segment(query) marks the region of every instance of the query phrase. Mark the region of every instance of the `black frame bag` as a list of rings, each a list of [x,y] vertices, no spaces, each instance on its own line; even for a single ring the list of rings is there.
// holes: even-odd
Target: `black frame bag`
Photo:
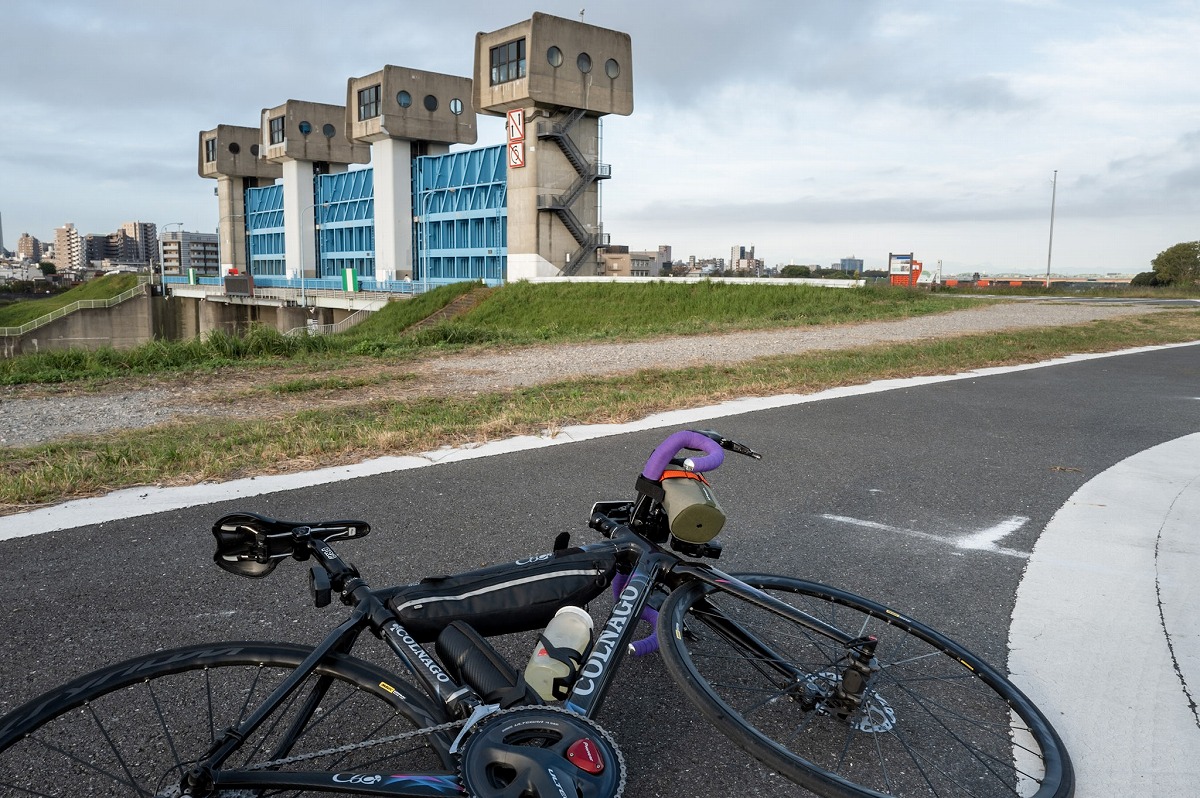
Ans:
[[[453,621],[464,621],[485,637],[544,628],[560,608],[567,605],[583,606],[600,594],[611,581],[616,569],[615,552],[588,552],[577,547],[553,552],[451,576],[429,577],[416,584],[390,590],[386,596],[387,604],[404,628],[418,642],[431,642]]]

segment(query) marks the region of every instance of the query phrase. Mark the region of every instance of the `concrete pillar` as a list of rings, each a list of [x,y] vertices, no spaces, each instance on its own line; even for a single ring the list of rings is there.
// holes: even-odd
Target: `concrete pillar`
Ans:
[[[301,277],[312,278],[316,276],[316,255],[313,168],[312,161],[288,160],[283,162],[283,205],[285,225],[285,260],[287,277],[292,280]]]
[[[234,267],[241,273],[248,273],[249,265],[246,260],[245,178],[233,176],[218,176],[218,202],[220,215],[218,224],[219,250],[222,276],[229,273]]]
[[[375,232],[375,279],[382,281],[411,278],[413,271],[412,235],[414,211],[412,196],[412,144],[407,140],[388,138],[371,143],[371,159],[373,167]]]

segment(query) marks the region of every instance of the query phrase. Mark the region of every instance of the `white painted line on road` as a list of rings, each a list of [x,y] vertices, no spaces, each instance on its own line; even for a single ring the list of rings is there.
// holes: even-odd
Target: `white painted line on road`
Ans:
[[[949,545],[961,550],[986,551],[1021,558],[1030,557],[1028,552],[1002,547],[997,544],[1006,537],[1021,528],[1030,520],[1026,517],[1014,516],[988,529],[957,536],[948,536],[887,525],[882,523],[832,514],[821,514],[821,518],[840,523],[928,540]]]
[[[1200,687],[1200,523],[1200,432],[1148,449],[1106,470],[1081,487],[1056,514],[1040,536],[1018,590],[1010,636],[1009,668],[1014,680],[1047,715],[1064,740],[1074,762],[1079,798],[1152,795],[1179,798],[1195,796],[1200,773],[1200,723],[1195,704]]]
[[[446,463],[653,429],[687,425],[706,420],[764,410],[953,381],[974,379],[1091,360],[1200,344],[1200,342],[1136,348],[1116,352],[1074,355],[1031,364],[980,369],[956,374],[876,381],[864,385],[840,387],[812,394],[765,397],[735,400],[712,406],[660,413],[631,423],[566,427],[554,434],[532,436],[433,451],[414,456],[377,458],[358,464],[321,469],[301,473],[247,478],[192,486],[163,488],[150,486],[119,491],[100,497],[77,500],[20,514],[0,517],[0,541],[213,503]]]
[[[959,548],[992,551],[1003,551],[997,544],[1008,536],[1022,528],[1030,520],[1026,517],[1020,516],[1014,516],[991,528],[957,539],[956,544]],[[1018,552],[1018,556],[1029,556],[1024,552]]]

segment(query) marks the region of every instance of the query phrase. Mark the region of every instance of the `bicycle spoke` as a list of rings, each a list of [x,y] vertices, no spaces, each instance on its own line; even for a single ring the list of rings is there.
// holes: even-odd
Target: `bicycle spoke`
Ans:
[[[997,690],[991,679],[964,664],[972,657],[938,635],[912,632],[913,622],[886,609],[832,589],[782,577],[763,576],[747,582],[838,630],[848,639],[875,638],[874,656],[865,686],[858,686],[856,655],[840,643],[758,605],[706,587],[691,587],[673,595],[664,606],[664,661],[681,686],[711,718],[721,719],[732,739],[776,769],[818,792],[828,783],[811,775],[825,773],[861,786],[857,789],[897,796],[996,798],[1044,783],[1044,736],[1019,720],[1014,708],[1029,706],[1009,685]],[[678,638],[668,634],[685,618],[716,633]],[[1038,796],[1053,794],[1049,784]]]
[[[179,785],[189,765],[205,756],[215,740],[258,710],[260,704],[312,651],[299,646],[243,644],[222,648],[199,646],[143,657],[85,677],[35,701],[43,717],[34,716],[21,731],[0,742],[0,794],[17,798],[73,798],[77,795],[111,795],[126,798],[156,798]],[[229,762],[262,774],[263,785],[229,792],[240,795],[310,798],[312,790],[268,784],[276,770],[390,770],[394,772],[447,773],[442,744],[423,734],[397,745],[369,746],[371,739],[386,739],[429,726],[437,710],[411,708],[396,692],[379,686],[404,682],[372,665],[343,655],[330,655],[330,665],[320,664],[311,681],[284,699],[257,729],[233,740]],[[274,751],[287,751],[288,761],[265,758]]]

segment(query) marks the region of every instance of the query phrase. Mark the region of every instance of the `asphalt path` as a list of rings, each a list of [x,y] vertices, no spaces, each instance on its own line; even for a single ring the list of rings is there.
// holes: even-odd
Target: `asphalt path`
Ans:
[[[932,624],[992,662],[1005,663],[1015,598],[1038,536],[1064,504],[1092,479],[1133,455],[1200,430],[1200,348],[1187,346],[829,398],[688,423],[693,427],[713,427],[764,452],[759,463],[731,456],[713,480],[728,517],[722,568],[790,573],[860,592]],[[341,549],[377,586],[459,571],[549,549],[555,535],[566,529],[587,540],[586,520],[592,501],[628,496],[640,464],[668,429],[657,428],[311,486],[7,539],[21,519],[8,519],[0,529],[0,552],[8,571],[0,582],[0,713],[75,675],[147,650],[201,641],[255,638],[314,642],[336,622],[336,608],[317,611],[308,604],[303,566],[283,566],[268,580],[239,580],[212,566],[209,526],[223,513],[240,508],[293,519],[362,517],[375,527],[371,537]],[[627,661],[599,720],[618,740],[631,769],[627,796],[802,794],[734,748],[679,696],[656,657]],[[1064,648],[1056,659],[1040,663],[1047,672],[1066,670],[1091,683],[1096,702],[1119,691],[1138,691],[1137,672],[1116,677],[1093,666],[1090,652]],[[1068,723],[1074,706],[1049,694],[1038,701],[1055,724]],[[533,640],[519,637],[504,642],[505,651],[523,662]],[[1200,775],[1195,756],[1177,766]],[[1038,680],[1036,662],[1022,678]],[[1119,600],[1104,610],[1120,614]],[[1041,612],[1057,612],[1051,600]]]

